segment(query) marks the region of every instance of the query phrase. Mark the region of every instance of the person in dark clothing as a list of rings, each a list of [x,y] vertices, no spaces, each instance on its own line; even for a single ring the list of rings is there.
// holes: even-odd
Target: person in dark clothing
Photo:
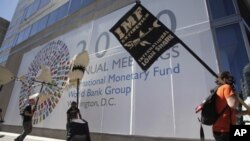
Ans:
[[[22,115],[23,117],[23,130],[22,134],[21,134],[14,140],[17,141],[23,141],[26,136],[30,133],[31,133],[32,129],[32,119],[34,112],[34,110],[32,108],[33,103],[34,105],[33,100],[29,100],[29,103],[25,108]]]
[[[0,107],[0,123],[4,122],[4,120],[2,114],[2,109]]]
[[[2,109],[0,107],[0,132],[2,129],[1,124],[4,122],[2,114]],[[0,135],[0,138],[4,137],[4,135]]]
[[[77,104],[74,100],[71,104],[71,106],[67,111],[67,123],[73,120],[74,119],[82,119],[80,112],[81,111],[77,108]]]
[[[71,134],[72,130],[70,128],[70,122],[71,124],[72,120],[77,119],[82,119],[80,112],[81,111],[77,108],[77,104],[74,100],[71,104],[71,106],[67,111],[67,122],[66,126],[67,134],[67,140],[71,140],[70,139],[72,136],[72,132]]]

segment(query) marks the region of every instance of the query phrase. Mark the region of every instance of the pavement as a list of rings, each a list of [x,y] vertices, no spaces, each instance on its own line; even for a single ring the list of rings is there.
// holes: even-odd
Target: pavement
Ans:
[[[24,141],[66,141],[64,140],[52,138],[42,137],[29,135],[27,136],[26,137]],[[15,138],[21,134],[12,133],[8,132],[1,132],[0,130],[0,141],[14,141]]]

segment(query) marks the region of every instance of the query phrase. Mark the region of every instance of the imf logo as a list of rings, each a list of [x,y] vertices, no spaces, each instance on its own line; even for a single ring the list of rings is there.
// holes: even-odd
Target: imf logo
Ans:
[[[29,97],[35,93],[39,93],[39,99],[37,105],[36,110],[33,117],[33,124],[37,124],[44,120],[52,113],[59,101],[61,97],[61,88],[65,86],[68,78],[68,74],[70,70],[70,59],[68,47],[60,40],[56,40],[58,41],[53,41],[44,46],[35,56],[33,60],[28,67],[28,72],[23,76],[25,81],[22,83],[21,90],[19,98],[19,107],[21,112],[27,103],[26,102]],[[37,76],[42,67],[46,67],[52,81],[53,86],[39,83],[36,82]]]

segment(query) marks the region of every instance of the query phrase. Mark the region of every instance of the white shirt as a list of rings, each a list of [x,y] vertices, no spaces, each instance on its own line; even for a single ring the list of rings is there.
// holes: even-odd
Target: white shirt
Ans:
[[[250,125],[250,115],[244,115],[243,117],[243,121],[247,123],[244,124]],[[248,96],[246,100],[244,101],[249,107],[250,105],[250,96]],[[247,109],[243,106],[242,105],[242,110],[246,110]]]

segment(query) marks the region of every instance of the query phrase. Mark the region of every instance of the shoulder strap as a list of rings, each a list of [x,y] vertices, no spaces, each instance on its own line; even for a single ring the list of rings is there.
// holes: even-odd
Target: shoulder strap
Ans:
[[[228,107],[230,106],[226,105],[223,110],[219,113],[218,118],[225,112],[227,108],[230,108]]]
[[[231,109],[229,109],[229,121],[230,127],[232,124],[231,111]]]
[[[219,112],[218,118],[225,112],[228,107],[229,109],[229,106],[227,104],[220,113]],[[217,96],[217,91],[220,86],[219,85],[214,88],[216,94]]]
[[[200,139],[201,141],[205,141],[205,137],[204,132],[201,121],[200,123]]]
[[[229,106],[227,104],[220,113],[219,112],[218,118],[225,112],[228,107],[229,109]],[[217,96],[217,91],[220,86],[216,86],[215,88],[216,94]]]
[[[204,128],[203,130],[202,123],[200,122],[200,139],[201,141],[205,141]],[[219,113],[218,118],[225,112],[228,107],[228,105],[226,105],[223,110]],[[213,90],[213,91],[217,92],[217,91],[219,87],[220,86],[216,86]],[[200,121],[199,118],[197,119]],[[216,94],[217,94],[217,93],[216,92]]]

